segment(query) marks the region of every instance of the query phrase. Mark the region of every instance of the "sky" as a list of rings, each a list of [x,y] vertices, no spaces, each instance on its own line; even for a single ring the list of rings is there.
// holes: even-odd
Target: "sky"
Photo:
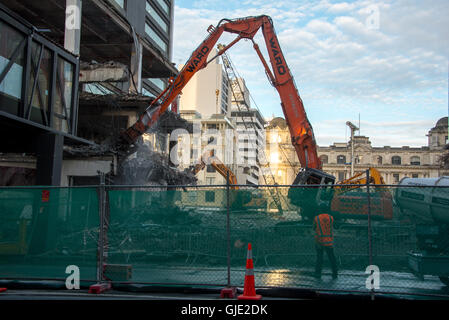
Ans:
[[[369,136],[373,146],[405,146],[418,147],[427,145],[427,133],[440,118],[448,115],[449,27],[449,0],[419,0],[376,1],[282,0],[273,1],[255,0],[175,0],[173,62],[177,64],[185,63],[193,51],[207,36],[207,28],[225,18],[231,19],[265,14],[271,16],[284,55],[295,81],[318,144],[322,146],[348,141],[351,133],[345,122],[350,121],[360,127],[360,135]],[[252,107],[257,107],[265,118],[283,116],[277,91],[269,84],[262,65],[253,48],[251,42],[242,40],[227,52],[239,75],[243,77],[253,98]],[[262,51],[266,52],[262,35],[259,31],[255,38]],[[225,34],[218,42],[227,44],[235,37]]]

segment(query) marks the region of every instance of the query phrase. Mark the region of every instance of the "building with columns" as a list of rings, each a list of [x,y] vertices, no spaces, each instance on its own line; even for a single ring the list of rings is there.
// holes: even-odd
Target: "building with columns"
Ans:
[[[354,136],[354,140],[346,143],[335,143],[330,146],[318,146],[318,153],[323,163],[323,171],[335,176],[337,181],[349,178],[351,174],[351,144],[354,143],[354,175],[371,167],[378,169],[387,184],[397,184],[403,177],[414,177],[419,178],[438,177],[444,175],[449,175],[449,170],[442,169],[439,160],[444,152],[444,148],[448,141],[448,117],[443,117],[437,121],[435,126],[428,131],[428,145],[421,147],[392,147],[388,146],[378,147],[373,147],[368,136]],[[289,131],[284,118],[273,118],[266,128],[267,143],[266,150],[270,167],[276,178],[277,184],[291,184],[295,178],[297,173],[301,167],[291,142]]]

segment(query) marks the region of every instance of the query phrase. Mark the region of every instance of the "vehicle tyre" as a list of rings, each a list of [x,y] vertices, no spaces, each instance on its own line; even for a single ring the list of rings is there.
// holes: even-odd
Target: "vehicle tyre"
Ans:
[[[447,286],[449,286],[449,277],[440,276],[439,278],[441,282]]]

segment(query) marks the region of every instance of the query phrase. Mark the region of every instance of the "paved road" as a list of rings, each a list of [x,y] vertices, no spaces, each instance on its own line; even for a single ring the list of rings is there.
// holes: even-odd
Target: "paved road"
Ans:
[[[340,270],[338,279],[333,280],[327,270],[323,272],[322,280],[315,279],[311,269],[286,269],[260,268],[256,267],[255,272],[256,287],[263,288],[294,288],[311,289],[323,291],[348,291],[369,292],[366,288],[367,275],[362,271]],[[164,285],[168,284],[201,287],[218,287],[227,285],[227,268],[175,267],[169,268],[159,266],[143,265],[133,265],[131,282],[148,283]],[[379,291],[384,292],[420,295],[446,295],[449,299],[449,287],[444,286],[436,276],[426,276],[422,281],[410,273],[402,272],[380,272],[380,287]],[[43,277],[58,274],[58,278],[65,279],[65,268],[61,272],[61,267],[47,266],[36,266],[33,270],[33,274],[27,274],[32,278],[39,274]],[[245,270],[232,268],[231,273],[231,285],[242,288],[244,284]],[[21,269],[10,265],[7,272],[4,266],[0,267],[0,275],[4,276],[8,274],[12,277],[13,273],[19,274]],[[91,268],[81,268],[80,273],[83,280],[83,274],[95,275],[95,270]]]

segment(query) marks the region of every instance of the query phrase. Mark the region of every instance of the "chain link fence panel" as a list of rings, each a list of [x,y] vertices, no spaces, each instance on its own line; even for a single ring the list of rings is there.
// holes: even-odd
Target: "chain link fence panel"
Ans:
[[[252,244],[256,287],[297,288],[339,292],[388,293],[415,295],[449,296],[448,280],[449,274],[449,188],[386,186],[361,186],[345,189],[340,186],[300,187],[291,188],[286,186],[231,187],[227,186],[211,187],[125,187],[105,186],[88,188],[0,188],[0,279],[66,279],[65,267],[76,264],[80,269],[82,280],[95,279],[99,251],[104,255],[103,280],[119,283],[138,283],[168,285],[222,286],[244,287],[248,243]],[[327,207],[317,206],[323,199],[334,219],[333,230],[333,249],[338,269],[338,279],[333,278],[329,257],[324,253],[321,279],[315,275],[318,254],[313,219]],[[104,239],[99,241],[100,219],[99,212],[104,214]],[[99,209],[99,194],[103,189],[105,193],[104,211]],[[304,209],[299,209],[297,202],[310,204]]]
[[[76,265],[80,271],[80,280],[96,280],[96,275],[99,225],[98,196],[96,188],[0,188],[0,278],[7,279],[58,279],[63,280],[67,279],[66,268],[70,265]]]

